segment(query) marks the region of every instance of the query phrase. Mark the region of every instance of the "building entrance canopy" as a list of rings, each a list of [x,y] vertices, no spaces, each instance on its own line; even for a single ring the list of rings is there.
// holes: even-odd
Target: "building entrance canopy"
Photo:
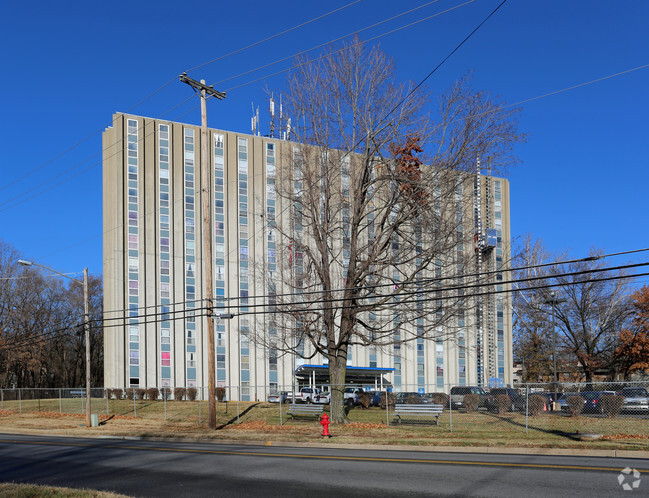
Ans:
[[[390,385],[390,382],[383,379],[383,375],[394,372],[394,368],[371,368],[347,366],[346,373],[346,384],[372,385],[376,386],[385,385]],[[330,384],[329,371],[328,365],[301,365],[295,370],[294,374],[298,382],[318,385],[325,384]]]

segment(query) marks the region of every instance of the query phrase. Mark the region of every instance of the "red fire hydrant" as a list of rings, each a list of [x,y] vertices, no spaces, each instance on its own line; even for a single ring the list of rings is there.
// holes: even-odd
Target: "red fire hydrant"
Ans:
[[[330,422],[329,418],[325,412],[322,416],[320,423],[323,427],[323,429],[322,436],[331,437],[328,428],[330,424]]]

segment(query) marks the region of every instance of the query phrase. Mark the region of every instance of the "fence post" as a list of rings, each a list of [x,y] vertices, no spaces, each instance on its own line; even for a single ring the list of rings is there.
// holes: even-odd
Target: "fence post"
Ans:
[[[279,394],[279,410],[280,422],[280,426],[283,425],[282,414],[282,396],[283,395]],[[281,391],[280,392],[281,394]]]
[[[165,387],[163,387],[162,390],[162,394],[164,402],[164,419],[166,422],[167,418],[167,402],[166,404],[167,398],[167,392]]]
[[[109,395],[108,390],[105,390],[106,400],[106,412],[107,418],[109,415]]]
[[[0,410],[4,410],[4,390],[0,389]]]
[[[18,388],[19,400],[19,413],[22,414],[22,401],[21,388]]]
[[[137,418],[136,398],[137,394],[135,392],[133,396],[134,412],[134,417]]]
[[[528,430],[529,412],[529,386],[530,385],[526,384],[526,434],[528,434]]]
[[[450,428],[450,432],[453,433],[452,411],[451,393],[452,387],[453,386],[449,386],[449,398],[448,396],[449,402],[449,408]]]
[[[201,424],[202,412],[202,405],[203,389],[201,386],[199,389],[199,416],[198,421],[199,419],[199,424]]]
[[[59,393],[59,402],[60,414],[62,414],[62,392],[61,388],[58,389]]]
[[[386,394],[385,398],[386,404],[386,424],[389,428],[389,401],[388,390],[386,386]],[[343,404],[344,402],[344,397],[343,399]]]
[[[241,386],[238,386],[237,391],[238,392],[237,399],[237,424],[241,423],[240,422],[240,406],[241,390]]]

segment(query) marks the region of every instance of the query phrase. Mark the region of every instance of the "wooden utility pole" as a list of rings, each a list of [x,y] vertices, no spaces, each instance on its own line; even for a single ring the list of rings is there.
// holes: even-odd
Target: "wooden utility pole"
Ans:
[[[213,311],[213,276],[212,269],[213,265],[212,250],[212,223],[211,198],[213,194],[210,181],[212,177],[208,169],[210,163],[209,156],[206,103],[208,94],[221,100],[225,97],[225,93],[216,91],[212,86],[208,87],[203,79],[199,82],[188,77],[185,72],[180,77],[181,81],[190,85],[196,92],[200,92],[201,102],[201,188],[203,232],[204,286],[204,292],[206,304],[206,318],[208,361],[208,425],[210,429],[216,429],[215,363],[215,349]]]
[[[83,282],[84,300],[84,326],[85,338],[86,360],[86,427],[92,427],[91,418],[91,391],[90,393],[91,385],[91,363],[90,354],[91,350],[90,343],[90,326],[88,284],[88,268],[84,268],[84,278]]]

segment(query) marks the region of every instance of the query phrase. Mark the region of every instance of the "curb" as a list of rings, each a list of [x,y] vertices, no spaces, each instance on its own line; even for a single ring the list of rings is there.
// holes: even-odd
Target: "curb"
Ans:
[[[329,443],[325,444],[313,442],[294,442],[251,440],[221,439],[172,438],[151,436],[138,437],[130,436],[115,436],[103,435],[97,437],[103,439],[116,439],[192,443],[222,445],[289,447],[327,448],[342,449],[421,452],[440,453],[532,455],[541,456],[579,456],[638,459],[649,459],[649,451],[590,449],[553,448],[496,447],[456,447],[393,445],[343,444]]]
[[[126,436],[102,434],[66,435],[50,434],[35,432],[10,432],[2,429],[0,435],[4,434],[8,435],[15,434],[67,438],[80,438],[108,440],[152,441],[222,445],[257,446],[269,446],[287,448],[294,447],[346,449],[355,450],[398,451],[440,453],[489,454],[520,455],[551,456],[579,456],[617,458],[636,459],[649,459],[649,451],[636,450],[602,449],[548,448],[502,447],[478,446],[469,447],[461,446],[420,446],[398,445],[356,444],[345,444],[310,442],[296,442],[261,440],[215,439],[179,437],[147,436]]]

